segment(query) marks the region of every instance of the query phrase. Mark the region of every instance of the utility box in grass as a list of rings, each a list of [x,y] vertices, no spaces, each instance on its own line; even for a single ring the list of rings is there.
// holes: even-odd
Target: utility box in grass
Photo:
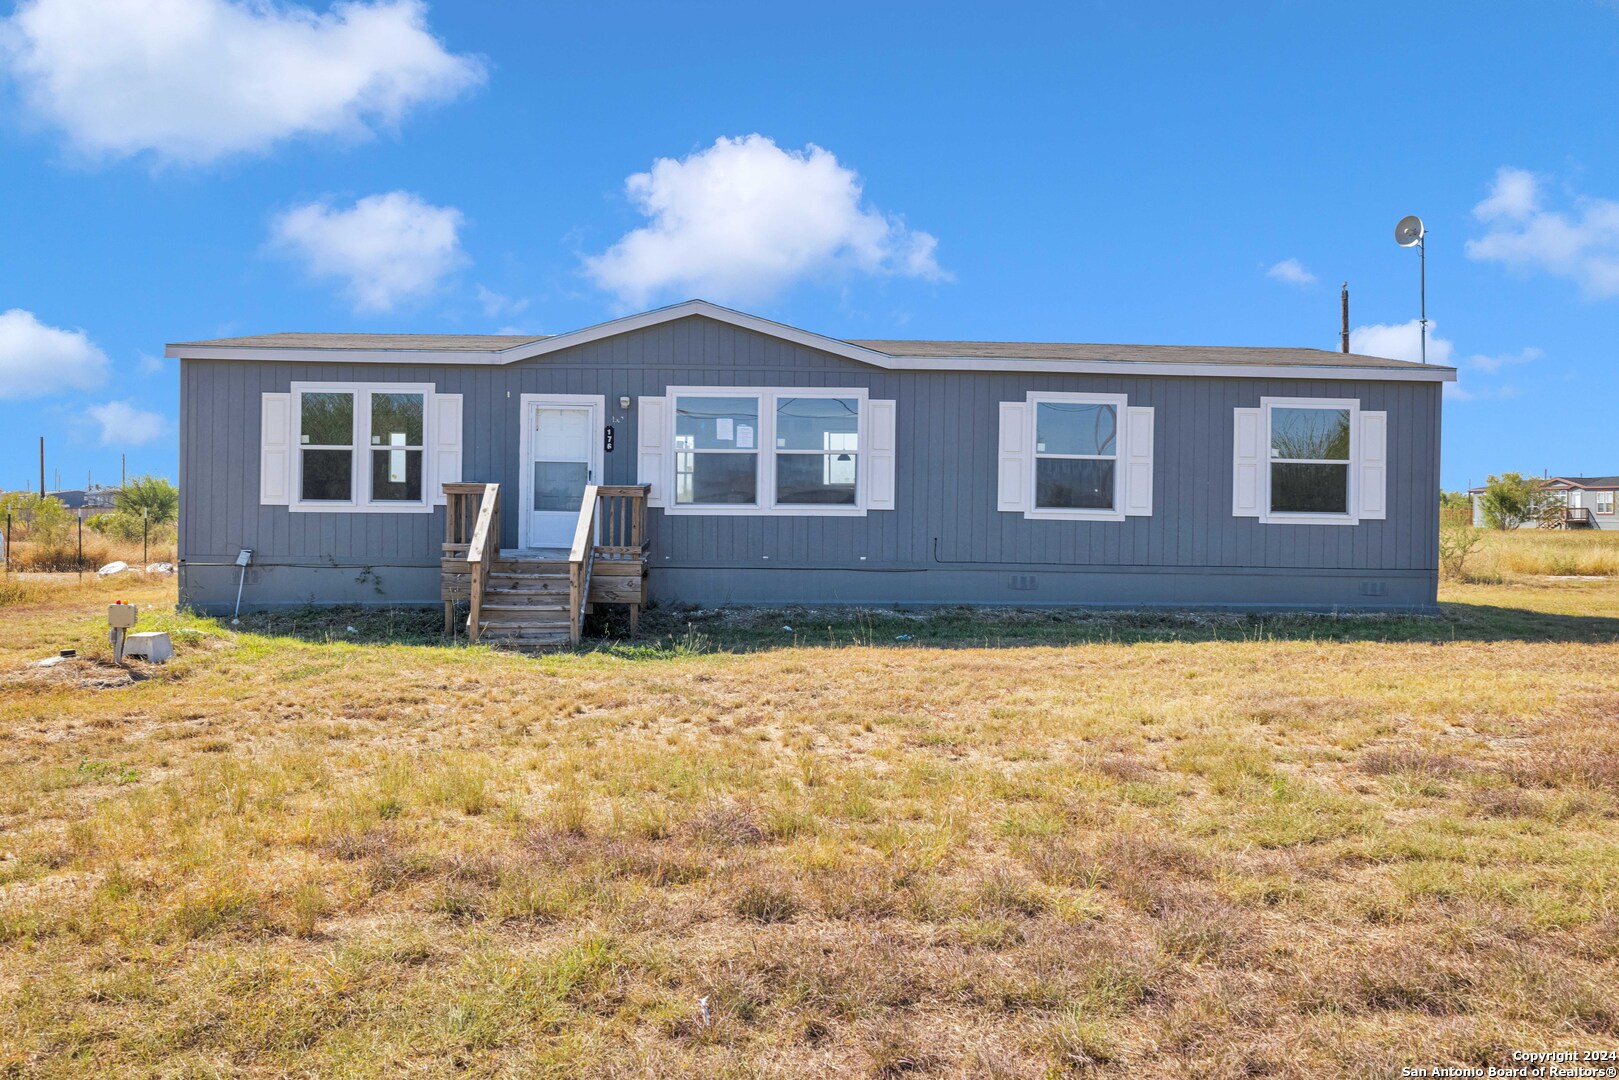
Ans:
[[[107,616],[109,628],[126,630],[131,629],[136,625],[138,616],[138,608],[131,604],[115,604],[109,606]]]

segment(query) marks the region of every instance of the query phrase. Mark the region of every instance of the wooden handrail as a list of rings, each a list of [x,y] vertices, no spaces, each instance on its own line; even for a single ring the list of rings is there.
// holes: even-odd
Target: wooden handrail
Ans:
[[[492,559],[499,549],[499,484],[481,484],[482,496],[476,522],[471,535],[466,555],[471,573],[468,630],[469,641],[478,642],[482,629],[481,609]]]
[[[578,520],[569,556],[570,608],[569,634],[571,644],[578,645],[581,638],[584,609],[588,602],[589,588],[595,552],[596,528],[599,489],[597,485],[587,485],[583,494]]]

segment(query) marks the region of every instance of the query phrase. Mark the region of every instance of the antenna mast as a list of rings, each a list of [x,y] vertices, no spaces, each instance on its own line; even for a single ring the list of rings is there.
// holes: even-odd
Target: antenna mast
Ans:
[[[1395,234],[1396,242],[1403,247],[1417,246],[1419,251],[1421,355],[1422,363],[1426,364],[1426,339],[1428,324],[1425,307],[1425,227],[1421,219],[1415,215],[1408,215],[1397,224]]]

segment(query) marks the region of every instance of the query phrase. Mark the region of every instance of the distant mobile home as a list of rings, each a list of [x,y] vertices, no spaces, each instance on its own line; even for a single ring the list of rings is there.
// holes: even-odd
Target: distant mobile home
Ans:
[[[1542,528],[1619,530],[1619,514],[1615,503],[1619,498],[1619,476],[1551,476],[1544,479],[1541,487],[1548,501],[1536,523]],[[1472,505],[1472,519],[1475,526],[1484,527],[1486,523],[1482,499],[1488,488],[1476,487],[1467,491]]]
[[[1455,369],[1311,349],[835,339],[696,300],[552,337],[286,333],[172,344],[166,354],[182,361],[180,582],[183,600],[205,611],[229,611],[237,597],[239,550],[252,549],[242,600],[244,610],[323,604],[433,604],[470,594],[498,613],[562,586],[572,554],[571,603],[619,599],[693,604],[1070,605],[1125,607],[1435,611],[1441,391]]]

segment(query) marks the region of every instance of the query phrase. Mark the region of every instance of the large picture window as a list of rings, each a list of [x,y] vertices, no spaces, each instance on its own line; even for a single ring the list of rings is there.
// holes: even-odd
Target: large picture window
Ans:
[[[860,458],[867,400],[863,391],[796,388],[669,388],[673,484],[670,510],[697,513],[859,513],[864,511]]]
[[[424,474],[428,408],[433,392],[432,386],[295,385],[297,430],[296,505],[309,509],[430,509]]]

